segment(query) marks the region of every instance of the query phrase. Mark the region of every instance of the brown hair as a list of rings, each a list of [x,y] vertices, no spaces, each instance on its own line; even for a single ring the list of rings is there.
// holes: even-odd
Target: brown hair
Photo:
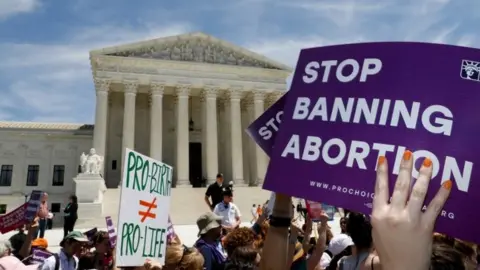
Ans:
[[[230,257],[230,262],[226,265],[225,269],[230,270],[248,270],[253,269],[257,266],[258,260],[257,262],[258,252],[251,246],[239,246],[233,251]]]
[[[104,231],[98,231],[94,234],[93,239],[93,244],[95,245],[99,244],[104,241],[108,239],[109,239],[109,237],[108,232]]]
[[[431,262],[429,270],[464,270],[466,269],[464,261],[464,258],[460,252],[456,250],[451,246],[444,243],[434,242],[432,249]]]
[[[229,257],[233,254],[234,250],[238,247],[247,246],[253,246],[253,245],[255,238],[255,233],[249,228],[245,227],[241,227],[241,228],[234,229],[232,232],[227,235],[225,239],[224,246],[226,250]]]
[[[165,266],[161,269],[168,270],[175,270],[179,269],[186,270],[203,270],[204,259],[202,255],[198,251],[196,248],[191,248],[181,244],[178,238],[172,241],[173,244],[167,245],[165,257]]]
[[[433,241],[437,243],[442,243],[447,245],[453,247],[455,243],[455,239],[449,236],[442,234],[438,233],[434,233],[433,236]]]
[[[255,237],[254,244],[253,244],[256,249],[260,251],[263,249],[264,242],[266,238],[266,236],[270,226],[268,221],[266,221],[261,225],[261,229],[260,234],[256,235]]]

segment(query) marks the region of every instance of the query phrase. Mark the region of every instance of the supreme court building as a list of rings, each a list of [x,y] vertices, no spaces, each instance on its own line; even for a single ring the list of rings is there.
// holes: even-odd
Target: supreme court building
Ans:
[[[232,181],[237,185],[258,185],[262,183],[268,162],[266,155],[245,132],[247,126],[285,93],[285,80],[291,72],[291,68],[263,56],[205,34],[197,32],[95,50],[90,52],[90,60],[96,94],[95,125],[37,123],[0,122],[0,195],[25,194],[37,188],[58,196],[73,192],[72,178],[77,175],[80,154],[88,151],[92,147],[105,158],[104,178],[108,188],[116,188],[120,182],[123,152],[125,148],[129,148],[174,166],[174,183],[178,186],[187,186],[197,179],[206,178],[208,182],[213,182],[218,172],[223,173],[227,181]]]

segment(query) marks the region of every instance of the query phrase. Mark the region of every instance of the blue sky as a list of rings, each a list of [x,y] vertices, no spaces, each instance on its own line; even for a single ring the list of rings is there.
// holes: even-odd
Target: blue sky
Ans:
[[[293,66],[301,48],[333,44],[367,41],[423,41],[479,47],[480,0],[294,0],[180,0],[176,1],[146,0],[0,0],[0,120],[93,123],[95,97],[88,56],[90,50],[113,45],[196,31],[202,31]]]

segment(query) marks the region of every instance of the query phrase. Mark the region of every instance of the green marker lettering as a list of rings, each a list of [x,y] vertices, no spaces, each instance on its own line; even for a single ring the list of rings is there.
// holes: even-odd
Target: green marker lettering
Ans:
[[[143,164],[143,160],[141,156],[139,154],[136,158],[135,163],[135,171],[133,188],[135,191],[135,189],[139,191],[143,191],[141,188],[139,180],[138,173],[142,168]]]
[[[149,174],[150,164],[148,160],[145,160],[144,164],[143,162],[142,177],[142,192],[146,188],[149,181],[150,176]]]
[[[135,160],[136,160],[134,152],[130,152],[128,156],[127,168],[126,177],[126,187],[128,188],[130,184],[130,177],[131,173],[135,168]]]
[[[152,163],[152,172],[150,184],[150,193],[155,193],[156,191],[156,186],[158,183],[157,178],[157,174],[159,166],[156,162]]]
[[[161,229],[157,229],[155,233],[155,251],[156,251],[158,247],[158,254],[157,258],[161,258],[163,257],[162,250],[162,246],[164,245],[164,241],[163,241],[166,230],[167,229],[163,228]]]

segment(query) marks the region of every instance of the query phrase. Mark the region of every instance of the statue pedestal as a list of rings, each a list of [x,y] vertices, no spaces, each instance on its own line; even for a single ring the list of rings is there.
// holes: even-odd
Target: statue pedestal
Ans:
[[[104,179],[98,174],[90,174],[80,173],[77,177],[73,179],[76,184],[75,193],[78,199],[78,215],[79,219],[94,219],[102,216],[103,212],[103,197],[106,187]]]

